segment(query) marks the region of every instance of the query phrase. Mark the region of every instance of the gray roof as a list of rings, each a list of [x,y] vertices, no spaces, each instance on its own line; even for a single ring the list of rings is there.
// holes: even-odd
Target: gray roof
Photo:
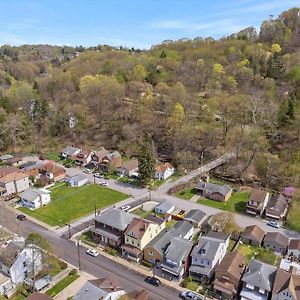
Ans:
[[[157,209],[164,211],[167,211],[175,207],[173,203],[172,205],[172,203],[168,201],[165,201],[159,204],[159,205],[154,208]]]
[[[165,258],[179,263],[188,255],[192,248],[193,244],[193,243],[188,240],[184,239],[180,237],[176,237],[172,239],[170,244],[166,250],[165,254]]]
[[[64,153],[68,156],[72,156],[78,152],[79,150],[80,152],[80,149],[75,147],[70,146],[66,146],[68,147],[65,147],[63,151],[61,152]]]
[[[97,222],[110,226],[119,230],[124,231],[135,216],[132,214],[115,208],[111,208],[103,212],[98,216],[95,219]]]
[[[111,152],[107,154],[106,153],[106,157],[110,160],[112,160],[114,158],[120,158],[121,156],[121,155],[118,151],[115,151]]]
[[[199,209],[193,209],[191,210],[187,213],[187,214],[184,219],[185,220],[197,223],[199,223],[206,218],[206,214],[202,211]]]
[[[75,175],[67,179],[68,181],[71,180],[78,183],[79,182],[85,180],[87,180],[88,179],[86,175],[80,173],[80,174]]]
[[[207,233],[206,237],[210,237],[209,238],[225,242],[230,236],[230,234],[227,234],[223,232],[219,231],[214,231],[212,230]]]
[[[279,232],[267,232],[264,239],[264,243],[267,242],[273,242],[278,244],[285,248],[288,247],[289,243],[289,238],[283,234]]]
[[[91,283],[90,282],[86,282],[82,288],[80,290],[73,298],[73,300],[85,300],[87,299],[92,300],[96,300],[103,299],[109,294],[107,291],[103,290],[102,289],[95,286]]]
[[[273,195],[269,201],[266,208],[266,213],[268,213],[276,215],[280,215],[283,213],[284,213],[288,206],[288,201],[286,197],[285,197],[281,194],[275,194],[277,195]]]
[[[34,188],[30,188],[24,191],[25,192],[20,193],[20,198],[24,199],[28,201],[33,202],[39,195],[48,194],[51,192],[48,193],[45,191]]]
[[[185,221],[178,221],[174,226],[174,228],[180,232],[182,236],[185,236],[193,227],[189,222]]]
[[[204,259],[211,260],[215,257],[216,254],[221,243],[224,243],[225,241],[228,237],[228,235],[223,234],[223,237],[217,233],[216,235],[212,231],[206,236],[201,236],[199,240],[197,245],[194,248],[191,255],[195,257],[196,256],[198,256]],[[224,237],[227,236],[227,238]]]
[[[41,165],[34,161],[30,161],[26,163],[21,166],[20,168],[26,171],[28,171],[39,167]]]
[[[13,156],[9,154],[5,155],[3,155],[0,157],[0,161],[3,161],[13,158]]]
[[[0,262],[6,266],[9,267],[11,267],[15,261],[18,256],[21,252],[25,244],[12,241],[6,246],[8,247],[0,248]]]
[[[204,191],[211,193],[218,193],[224,195],[222,196],[226,196],[231,190],[232,189],[231,186],[227,185],[219,185],[217,184],[204,182],[200,181],[196,187],[196,189]]]
[[[242,278],[242,281],[263,289],[268,290],[266,291],[271,291],[274,283],[275,275],[277,268],[277,267],[261,262],[256,260],[252,260],[249,265],[248,270],[244,275]]]

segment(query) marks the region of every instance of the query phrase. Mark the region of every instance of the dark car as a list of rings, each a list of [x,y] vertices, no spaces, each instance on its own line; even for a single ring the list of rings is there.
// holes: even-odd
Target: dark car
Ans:
[[[161,283],[161,282],[158,278],[154,277],[147,276],[145,279],[145,283],[146,282],[150,284],[155,286],[159,286]]]
[[[22,214],[18,214],[20,215],[17,215],[17,219],[21,221],[25,221],[26,220],[26,216]]]

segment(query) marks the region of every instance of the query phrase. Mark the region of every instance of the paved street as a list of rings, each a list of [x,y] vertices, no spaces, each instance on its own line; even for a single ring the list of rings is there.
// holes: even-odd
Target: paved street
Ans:
[[[150,292],[150,299],[154,300],[171,299],[169,300],[177,299],[179,294],[176,290],[166,286],[154,287],[144,282],[144,276],[129,269],[105,257],[100,255],[96,258],[89,256],[85,253],[85,248],[80,247],[81,265],[81,270],[88,273],[97,278],[109,275],[114,275],[122,287],[127,291],[146,289]],[[78,266],[78,262],[77,249],[74,243],[64,238],[60,237],[54,232],[49,231],[29,221],[20,222],[19,230],[21,235],[25,237],[31,232],[36,232],[40,234],[51,243],[54,254],[63,259],[74,266]]]

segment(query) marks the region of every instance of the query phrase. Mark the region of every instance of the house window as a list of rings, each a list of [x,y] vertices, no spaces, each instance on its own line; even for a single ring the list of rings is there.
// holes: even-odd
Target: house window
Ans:
[[[126,238],[126,242],[129,242],[129,238]]]
[[[249,289],[254,290],[255,287],[252,285],[248,283],[247,282],[246,287]]]
[[[152,256],[154,255],[154,251],[149,251],[149,255],[153,255]]]
[[[132,240],[132,245],[134,245],[134,240]]]

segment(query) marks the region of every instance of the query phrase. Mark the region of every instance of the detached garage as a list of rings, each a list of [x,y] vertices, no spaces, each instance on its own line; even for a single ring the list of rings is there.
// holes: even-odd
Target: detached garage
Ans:
[[[79,187],[84,185],[88,183],[88,178],[83,174],[80,174],[76,175],[72,177],[66,179],[67,184],[70,186],[75,187]]]

